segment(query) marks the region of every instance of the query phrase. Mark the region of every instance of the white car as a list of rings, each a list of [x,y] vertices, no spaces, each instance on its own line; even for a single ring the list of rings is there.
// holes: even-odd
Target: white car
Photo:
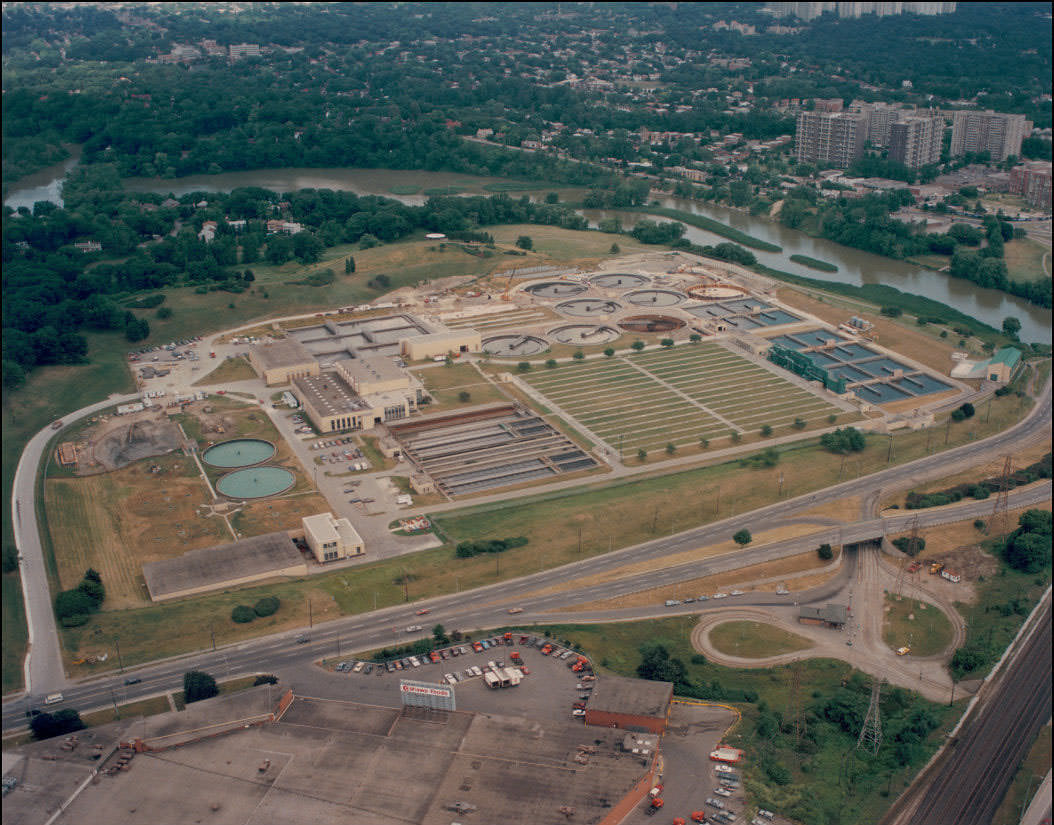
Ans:
[[[574,709],[572,712],[572,716],[577,718],[585,716],[585,710],[581,709]]]
[[[420,625],[410,625],[405,628],[405,633],[412,633],[421,631],[424,628]]]
[[[448,673],[444,675],[444,680],[451,685],[455,685],[457,682],[457,680],[452,674]]]
[[[728,594],[724,593],[715,593],[712,598],[716,600],[717,599],[723,599],[728,597]]]
[[[734,769],[730,766],[722,764],[718,764],[713,767],[719,773],[734,773]]]
[[[720,796],[727,798],[732,796],[734,792],[726,788],[718,788],[713,792]]]
[[[730,593],[731,596],[738,596],[743,595],[743,591],[737,590],[731,590]]]

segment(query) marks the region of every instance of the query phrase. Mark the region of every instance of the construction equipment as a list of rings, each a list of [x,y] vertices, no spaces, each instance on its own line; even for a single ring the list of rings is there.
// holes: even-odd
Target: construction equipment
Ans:
[[[938,574],[944,569],[945,565],[941,562],[931,562],[929,569],[929,573],[932,575]]]

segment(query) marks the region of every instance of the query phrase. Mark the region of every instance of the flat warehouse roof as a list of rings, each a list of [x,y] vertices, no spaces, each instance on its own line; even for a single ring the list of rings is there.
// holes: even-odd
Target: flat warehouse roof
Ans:
[[[324,415],[333,415],[364,410],[368,406],[336,372],[325,372],[317,376],[307,376],[293,379],[293,384],[302,394],[302,400]]]
[[[152,600],[171,594],[286,569],[305,563],[286,532],[279,531],[208,548],[191,551],[175,558],[143,564],[143,572]]]
[[[668,682],[640,680],[610,675],[606,675],[597,680],[587,706],[590,710],[631,715],[665,718],[669,703],[672,697],[673,684]]]
[[[300,342],[292,338],[288,338],[268,343],[254,345],[253,351],[265,369],[270,369],[293,366],[314,361],[314,355]]]
[[[351,359],[343,359],[335,365],[343,370],[353,382],[360,381],[378,381],[409,380],[408,373],[397,366],[391,358],[384,356],[372,354],[363,354],[357,358]]]

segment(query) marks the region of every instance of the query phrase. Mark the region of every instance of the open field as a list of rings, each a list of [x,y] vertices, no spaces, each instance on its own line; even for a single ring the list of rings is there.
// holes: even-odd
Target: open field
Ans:
[[[2,646],[3,690],[4,694],[17,689],[23,684],[22,666],[28,635],[23,609],[23,598],[20,580],[17,573],[5,573],[0,580],[2,584],[2,619],[4,630],[4,641]]]
[[[472,365],[465,363],[454,363],[448,366],[444,365],[416,370],[415,374],[422,382],[434,400],[431,404],[421,408],[423,413],[465,406],[471,406],[500,401],[509,401],[508,397],[494,384],[484,378]],[[462,392],[469,393],[469,398],[463,401],[459,397]]]
[[[1023,811],[1027,808],[1047,772],[1051,770],[1052,750],[1052,729],[1049,723],[1040,730],[1032,747],[1022,762],[1002,803],[993,818],[992,825],[1019,825]]]
[[[885,612],[883,623],[883,640],[894,651],[903,646],[910,646],[912,656],[926,657],[941,653],[951,643],[953,636],[953,629],[947,617],[932,604],[887,593]]]
[[[1048,273],[1050,265],[1049,257],[1047,263],[1048,271],[1044,271],[1043,260],[1044,256],[1050,254],[1048,249],[1034,240],[1026,237],[1022,239],[1016,239],[1006,243],[1004,249],[1004,255],[1007,267],[1008,278],[1013,281],[1036,281],[1051,277]]]
[[[821,398],[715,344],[698,344],[601,360],[562,364],[555,369],[524,375],[524,380],[625,455],[664,448],[667,444],[694,445],[706,440],[729,438],[732,433],[750,434],[769,424],[774,431],[791,430],[795,418],[802,418],[813,427],[826,426],[829,414],[843,416],[842,411]]]
[[[841,662],[823,659],[801,661],[799,694],[808,723],[805,741],[796,749],[791,725],[786,722],[793,712],[791,668],[733,669],[714,665],[695,655],[689,640],[695,621],[691,616],[660,620],[596,625],[559,624],[531,628],[560,640],[569,640],[585,651],[601,669],[635,677],[642,644],[658,643],[683,664],[691,693],[678,688],[679,695],[735,705],[742,713],[742,721],[724,740],[746,751],[748,757],[740,766],[750,804],[774,810],[796,821],[872,825],[941,743],[962,710],[963,702],[955,708],[929,702],[899,688],[882,697],[882,721],[888,742],[917,710],[929,715],[936,724],[918,747],[906,753],[907,764],[888,758],[869,759],[854,750],[860,720],[868,707],[869,679]],[[730,697],[731,692],[749,691],[756,701],[744,702]],[[826,708],[846,708],[849,716],[827,715]],[[837,718],[854,720],[845,726],[830,720]]]
[[[170,456],[157,459],[147,459],[114,472],[75,479],[51,479],[45,483],[47,520],[62,589],[75,587],[89,566],[99,571],[107,590],[105,609],[119,609],[148,602],[141,571],[142,563],[175,557],[187,551],[217,544],[233,539],[219,516],[204,517],[198,509],[210,500],[191,458]],[[151,464],[164,468],[158,475],[149,472]]]
[[[570,264],[591,265],[611,256],[610,249],[613,243],[617,243],[622,255],[656,249],[638,243],[630,237],[622,235],[617,236],[598,232],[585,232],[563,229],[558,227],[534,224],[487,227],[487,231],[493,236],[496,244],[512,247],[519,236],[524,235],[531,236],[534,249],[525,256],[506,260],[503,268],[507,268],[510,260],[514,261],[517,268],[538,265],[548,259]]]
[[[813,643],[805,638],[765,623],[749,621],[735,621],[721,624],[710,630],[710,640],[716,649],[726,654],[738,657],[753,658],[764,658],[813,647]]]
[[[256,372],[249,363],[247,359],[239,356],[234,358],[226,359],[205,376],[194,382],[194,386],[202,386],[219,383],[246,380],[256,378]]]

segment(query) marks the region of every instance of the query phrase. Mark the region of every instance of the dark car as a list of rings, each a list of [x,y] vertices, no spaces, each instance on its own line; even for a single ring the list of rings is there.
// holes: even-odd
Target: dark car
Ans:
[[[142,679],[137,677],[132,677],[134,678],[129,678],[124,680],[124,685],[132,685],[136,684],[141,683]]]

